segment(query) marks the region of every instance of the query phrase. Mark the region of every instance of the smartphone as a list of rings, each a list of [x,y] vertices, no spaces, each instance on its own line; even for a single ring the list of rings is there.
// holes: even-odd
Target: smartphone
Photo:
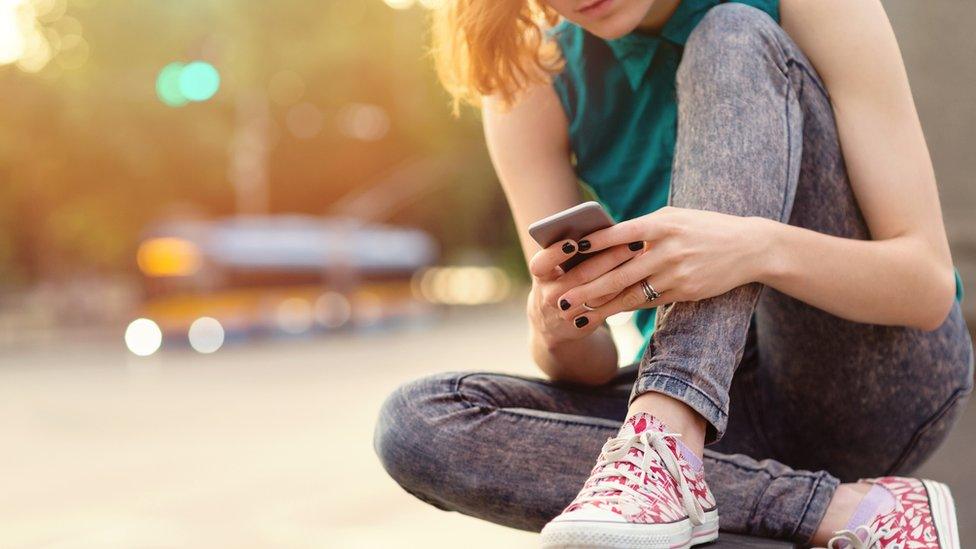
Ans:
[[[592,233],[612,226],[614,222],[602,205],[594,201],[588,201],[535,222],[529,226],[528,231],[531,237],[541,246],[545,248],[561,240],[570,239],[577,241],[583,237]],[[567,272],[587,259],[590,255],[578,253],[561,265],[563,271]]]

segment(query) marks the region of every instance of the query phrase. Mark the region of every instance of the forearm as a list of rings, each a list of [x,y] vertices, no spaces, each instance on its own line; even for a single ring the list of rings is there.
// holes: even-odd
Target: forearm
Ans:
[[[618,353],[608,329],[604,325],[585,338],[561,342],[550,346],[536,330],[530,329],[530,343],[534,360],[541,370],[553,380],[587,385],[601,385],[611,380],[618,368]]]
[[[755,263],[759,269],[756,280],[804,302],[848,320],[876,324],[908,326],[928,330],[936,329],[945,319],[953,299],[955,281],[949,256],[920,238],[904,236],[882,240],[855,240],[832,236],[764,219],[754,219],[759,241],[766,246]]]

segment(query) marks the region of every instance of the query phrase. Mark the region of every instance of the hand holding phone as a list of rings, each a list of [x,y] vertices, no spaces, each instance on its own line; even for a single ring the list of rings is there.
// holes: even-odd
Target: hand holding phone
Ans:
[[[594,201],[588,201],[535,222],[529,226],[528,231],[530,235],[541,247],[546,248],[561,240],[570,239],[578,241],[585,236],[613,225],[614,221],[600,204]],[[561,265],[562,271],[567,272],[587,259],[589,255],[578,253]]]

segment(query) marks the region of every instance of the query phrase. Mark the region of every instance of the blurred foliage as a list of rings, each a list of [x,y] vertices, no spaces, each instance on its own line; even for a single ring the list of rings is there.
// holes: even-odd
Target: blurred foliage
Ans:
[[[134,270],[133,250],[142,230],[153,221],[177,213],[213,216],[233,214],[236,202],[228,171],[238,97],[255,91],[266,93],[273,76],[286,69],[301,76],[305,88],[295,101],[313,104],[322,114],[322,129],[315,137],[300,139],[287,130],[288,105],[270,102],[271,150],[269,159],[270,211],[321,214],[346,193],[375,184],[397,166],[416,158],[462,158],[461,167],[436,175],[435,190],[388,220],[426,228],[439,237],[449,255],[478,244],[499,253],[505,263],[517,257],[511,223],[484,152],[478,122],[472,113],[453,120],[426,54],[426,12],[420,9],[394,11],[379,0],[356,0],[251,2],[241,1],[154,2],[119,0],[69,1],[64,16],[78,21],[90,53],[78,68],[67,68],[55,58],[39,73],[23,72],[14,65],[0,66],[0,250],[0,279],[8,284],[69,277],[80,271],[97,273]],[[208,60],[220,70],[223,85],[213,99],[176,108],[166,106],[157,98],[154,85],[158,71],[172,61]],[[350,103],[378,104],[390,117],[389,131],[380,140],[355,140],[337,130],[337,115]]]

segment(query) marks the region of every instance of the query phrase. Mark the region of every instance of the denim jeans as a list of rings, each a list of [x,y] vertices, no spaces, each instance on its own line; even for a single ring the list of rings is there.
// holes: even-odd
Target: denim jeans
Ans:
[[[942,443],[972,390],[973,348],[957,303],[941,327],[932,332],[846,321],[755,282],[708,300],[673,304],[659,311],[656,333],[639,365],[622,369],[614,382],[600,388],[585,388],[491,373],[451,373],[432,376],[403,386],[389,397],[381,412],[374,440],[379,457],[390,475],[408,491],[430,504],[517,528],[538,530],[571,501],[585,480],[604,441],[617,432],[632,397],[653,390],[681,399],[708,420],[705,475],[718,500],[722,530],[806,542],[813,535],[839,482],[880,475],[910,473]],[[807,58],[774,21],[758,10],[737,3],[713,7],[689,38],[678,74],[678,136],[671,187],[672,205],[744,216],[760,216],[839,237],[866,239],[870,236],[849,182],[827,91]]]

